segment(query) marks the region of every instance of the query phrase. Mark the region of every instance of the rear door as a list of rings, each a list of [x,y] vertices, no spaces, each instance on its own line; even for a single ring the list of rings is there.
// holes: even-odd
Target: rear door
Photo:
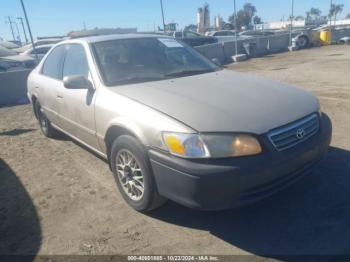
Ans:
[[[96,91],[87,89],[68,89],[63,86],[59,90],[58,101],[60,124],[64,130],[83,142],[97,149],[98,149],[98,144],[96,135],[94,109],[94,102],[96,95]],[[83,76],[88,79],[93,83],[84,46],[80,44],[68,44],[66,47],[66,56],[63,65],[62,77],[77,76]]]
[[[34,87],[36,92],[38,96],[39,101],[46,115],[53,124],[58,124],[58,120],[57,116],[58,112],[57,97],[58,90],[62,87],[62,69],[65,53],[65,46],[58,46],[52,50],[44,62],[41,72],[38,76],[37,80]]]

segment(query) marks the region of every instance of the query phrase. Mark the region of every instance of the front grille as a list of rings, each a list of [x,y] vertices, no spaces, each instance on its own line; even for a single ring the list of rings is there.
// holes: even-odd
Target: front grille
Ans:
[[[320,127],[319,119],[316,113],[315,114],[303,119],[281,128],[276,129],[269,133],[268,136],[270,140],[274,146],[278,151],[283,151],[287,149],[291,148],[307,140],[313,136],[319,131]]]

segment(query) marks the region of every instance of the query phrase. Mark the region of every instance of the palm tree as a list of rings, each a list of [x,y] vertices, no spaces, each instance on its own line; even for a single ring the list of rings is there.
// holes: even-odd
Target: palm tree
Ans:
[[[341,13],[342,12],[344,8],[344,4],[332,4],[329,14],[329,17],[331,20],[333,16],[334,18],[335,23],[337,19],[337,15]]]
[[[253,23],[252,22],[252,20],[254,16],[257,11],[256,7],[250,3],[246,3],[243,7],[243,10],[246,15],[247,16],[249,20],[249,24]]]
[[[263,23],[262,22],[262,21],[261,17],[257,16],[254,16],[253,21],[253,22],[255,25]]]
[[[314,16],[315,17],[319,17],[321,14],[321,10],[317,8],[311,8],[310,11],[310,15]]]
[[[307,24],[310,19],[310,15],[311,15],[310,11],[307,11],[306,14],[306,20]]]

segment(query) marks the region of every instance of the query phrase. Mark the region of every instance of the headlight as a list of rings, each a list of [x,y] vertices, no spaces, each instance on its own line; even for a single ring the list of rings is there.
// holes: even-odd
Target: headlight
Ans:
[[[240,134],[242,135],[202,135],[203,139],[209,150],[211,157],[215,158],[232,157],[245,156],[261,154],[262,150],[261,146],[257,139],[250,135]]]
[[[208,150],[199,135],[195,134],[174,133],[170,133],[164,132],[163,135],[163,139],[165,144],[171,153],[174,155],[187,158],[203,158],[210,157]]]
[[[253,136],[247,135],[209,135],[188,134],[176,133],[170,133],[166,132],[162,134],[164,142],[171,154],[186,158],[208,158],[210,157],[217,158],[233,157],[255,155],[260,154],[262,151],[260,144]]]

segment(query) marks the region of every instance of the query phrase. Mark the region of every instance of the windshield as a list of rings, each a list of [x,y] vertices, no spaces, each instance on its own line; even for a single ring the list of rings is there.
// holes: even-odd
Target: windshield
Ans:
[[[213,63],[192,49],[179,42],[174,39],[166,38],[139,38],[135,39],[123,39],[100,42],[93,44],[94,53],[97,59],[100,71],[106,85],[109,86],[167,79],[205,73],[216,71],[220,69]]]

